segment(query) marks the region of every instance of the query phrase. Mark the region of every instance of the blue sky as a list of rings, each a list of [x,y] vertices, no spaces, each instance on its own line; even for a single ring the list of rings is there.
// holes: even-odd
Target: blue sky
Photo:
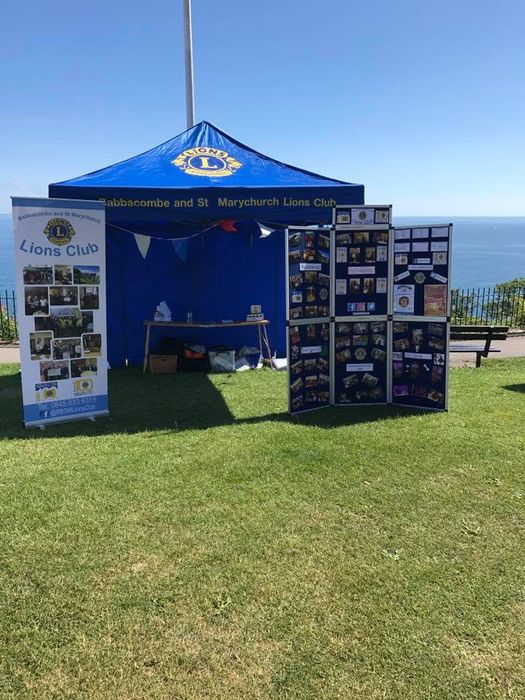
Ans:
[[[397,215],[525,215],[525,45],[523,39],[525,4],[522,0],[364,0],[227,0],[193,0],[194,39],[197,119],[208,119],[247,144],[280,160],[330,176],[365,184],[368,203],[391,202]],[[183,41],[181,0],[123,1],[28,0],[3,6],[0,33],[0,212],[10,211],[9,195],[47,196],[47,184],[85,173],[134,155],[174,136],[185,128]]]

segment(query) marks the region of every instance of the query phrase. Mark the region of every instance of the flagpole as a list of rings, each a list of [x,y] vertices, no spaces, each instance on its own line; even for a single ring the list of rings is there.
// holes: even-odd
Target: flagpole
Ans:
[[[194,110],[193,66],[192,43],[191,10],[191,0],[183,0],[184,25],[185,47],[185,66],[186,88],[186,104],[187,128],[193,127],[195,123]]]

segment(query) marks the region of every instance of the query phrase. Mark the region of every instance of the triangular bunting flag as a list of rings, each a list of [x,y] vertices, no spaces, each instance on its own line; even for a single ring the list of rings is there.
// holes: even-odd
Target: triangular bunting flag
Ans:
[[[175,251],[177,255],[181,261],[185,262],[187,257],[188,243],[188,239],[172,239],[171,242]]]
[[[233,233],[238,231],[235,227],[235,223],[236,223],[234,219],[228,218],[229,219],[224,219],[218,222],[218,225],[226,232]]]
[[[259,237],[264,238],[268,236],[272,233],[273,233],[273,230],[265,226],[258,222],[256,222],[258,225],[260,230],[261,236]]]
[[[151,241],[151,237],[140,234],[133,234],[138,248],[144,260],[145,259],[149,249]]]

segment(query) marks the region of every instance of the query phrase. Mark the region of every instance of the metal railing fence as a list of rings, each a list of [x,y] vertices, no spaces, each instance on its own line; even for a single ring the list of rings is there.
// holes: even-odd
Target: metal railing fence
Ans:
[[[490,287],[459,289],[451,290],[451,320],[454,325],[468,325],[472,324],[485,325],[507,325],[512,328],[525,328],[525,286],[499,285],[495,287]]]
[[[7,341],[15,341],[18,337],[17,311],[16,304],[16,296],[14,290],[0,290],[0,340]]]
[[[507,325],[513,328],[525,328],[525,286],[510,286],[500,285],[496,287],[467,288],[451,290],[451,322],[456,325],[469,325],[473,324],[492,325]],[[0,341],[15,341],[18,337],[18,330],[16,296],[14,290],[0,290]]]

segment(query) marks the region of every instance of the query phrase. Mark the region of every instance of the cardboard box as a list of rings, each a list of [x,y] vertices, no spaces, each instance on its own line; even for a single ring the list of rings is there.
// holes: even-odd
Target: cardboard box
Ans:
[[[177,371],[178,357],[177,355],[159,355],[151,354],[149,357],[149,363],[151,374],[164,373],[174,373]]]

